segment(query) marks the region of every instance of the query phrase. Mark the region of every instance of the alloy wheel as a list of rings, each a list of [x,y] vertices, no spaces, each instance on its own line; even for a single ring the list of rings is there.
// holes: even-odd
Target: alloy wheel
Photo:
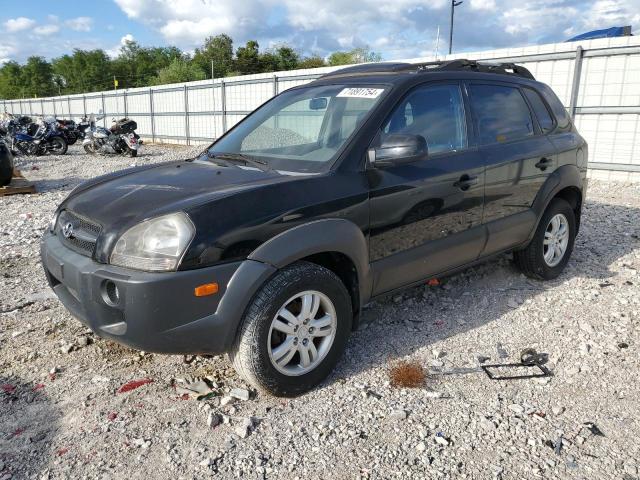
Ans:
[[[567,250],[569,239],[569,223],[564,214],[559,213],[552,217],[547,226],[544,237],[543,246],[543,256],[546,264],[550,267],[556,267],[562,260]]]
[[[268,354],[272,364],[279,372],[289,376],[298,376],[309,372],[318,366],[326,356],[330,350],[335,338],[337,327],[337,319],[335,307],[329,298],[321,292],[312,290],[298,293],[285,302],[272,320],[267,341]]]

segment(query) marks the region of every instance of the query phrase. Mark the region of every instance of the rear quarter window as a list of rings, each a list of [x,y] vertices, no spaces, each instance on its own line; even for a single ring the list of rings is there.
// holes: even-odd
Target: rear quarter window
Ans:
[[[571,120],[567,111],[553,90],[546,85],[542,85],[540,90],[550,107],[557,121],[559,131],[567,131],[571,129]]]
[[[529,88],[524,88],[523,90],[536,116],[543,133],[547,133],[553,130],[555,123],[553,118],[542,98],[537,92]]]

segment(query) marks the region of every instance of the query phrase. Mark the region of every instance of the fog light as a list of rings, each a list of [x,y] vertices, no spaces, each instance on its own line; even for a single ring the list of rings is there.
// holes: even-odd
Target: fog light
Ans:
[[[103,285],[103,298],[107,304],[113,306],[117,306],[120,301],[120,293],[117,285],[111,280],[106,280]]]

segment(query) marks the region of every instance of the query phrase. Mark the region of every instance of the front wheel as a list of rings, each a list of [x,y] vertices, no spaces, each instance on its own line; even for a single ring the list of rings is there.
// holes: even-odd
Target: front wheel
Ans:
[[[59,136],[54,136],[49,139],[49,153],[56,155],[62,155],[66,153],[68,148],[67,142],[63,138]]]
[[[137,157],[137,155],[138,151],[136,149],[132,149],[127,147],[128,152],[127,152],[129,157],[134,158],[132,157]]]
[[[551,201],[542,217],[531,242],[525,249],[514,252],[514,259],[516,264],[525,275],[540,280],[549,280],[558,277],[564,269],[572,253],[576,232],[576,221],[575,214],[569,203],[562,199],[556,198]]]
[[[281,270],[265,284],[255,297],[246,312],[240,330],[229,355],[236,371],[247,381],[265,392],[279,396],[294,396],[312,389],[328,376],[333,369],[344,350],[351,330],[352,318],[351,299],[343,283],[332,271],[312,263],[299,262]]]

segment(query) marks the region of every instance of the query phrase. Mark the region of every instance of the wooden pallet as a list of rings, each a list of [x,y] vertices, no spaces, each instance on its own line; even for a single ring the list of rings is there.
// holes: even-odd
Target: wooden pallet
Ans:
[[[21,173],[21,172],[14,168],[13,177],[11,183],[8,185],[0,188],[0,196],[3,196],[17,194],[31,194],[36,192],[35,184],[25,179]]]

